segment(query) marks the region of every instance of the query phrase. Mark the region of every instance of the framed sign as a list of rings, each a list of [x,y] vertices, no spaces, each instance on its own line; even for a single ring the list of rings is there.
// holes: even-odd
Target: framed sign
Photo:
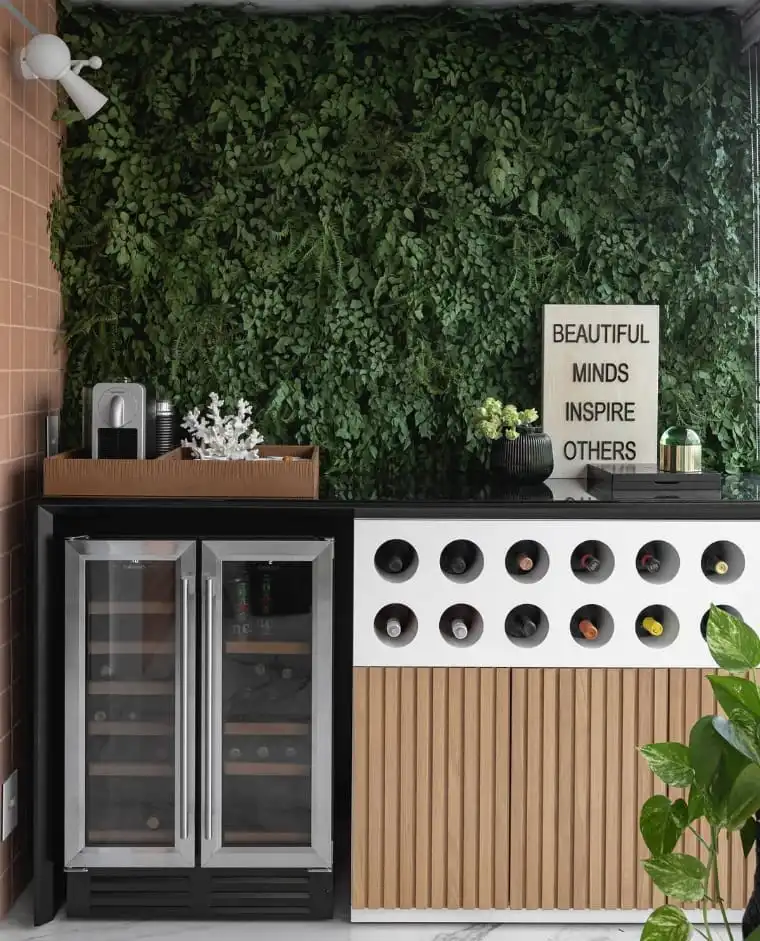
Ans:
[[[657,463],[658,364],[659,356],[659,307],[646,305],[545,305],[543,331],[543,428],[552,437],[554,453],[554,477],[578,477],[589,463],[607,462],[626,463]]]

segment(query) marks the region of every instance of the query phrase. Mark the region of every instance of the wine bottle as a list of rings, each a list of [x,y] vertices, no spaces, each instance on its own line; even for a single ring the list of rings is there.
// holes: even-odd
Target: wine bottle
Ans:
[[[571,566],[574,572],[597,573],[601,567],[601,561],[595,553],[595,547],[591,543],[586,543],[579,547],[573,554],[571,561]]]
[[[105,663],[101,665],[99,670],[99,674],[101,678],[109,679],[114,677],[116,672],[115,669],[111,663]]]
[[[640,553],[636,560],[636,566],[639,572],[650,574],[655,574],[660,570],[661,562],[652,551],[649,547],[645,547]]]
[[[153,831],[158,830],[161,826],[161,817],[159,813],[156,809],[151,809],[148,814],[145,820],[145,825],[148,829]]]
[[[725,576],[729,570],[729,565],[727,561],[712,553],[707,553],[703,556],[702,563],[702,568],[705,575],[710,576]]]
[[[658,637],[662,635],[664,630],[663,624],[656,618],[650,615],[646,615],[638,620],[636,627],[636,632],[639,637],[647,638],[648,637]]]
[[[94,712],[92,717],[94,722],[102,722],[107,721],[108,717],[107,710],[99,709]]]
[[[229,749],[228,754],[228,759],[235,761],[242,759],[242,749],[236,746]]]
[[[466,639],[469,633],[469,627],[466,621],[463,617],[455,617],[451,619],[449,626],[449,631],[452,637],[458,641],[462,641]]]
[[[475,546],[470,542],[466,540],[458,540],[451,543],[443,550],[440,561],[441,569],[447,574],[459,576],[465,574],[471,567],[475,561],[476,551]]]
[[[534,568],[538,561],[539,553],[539,548],[535,542],[521,544],[517,550],[511,554],[507,561],[507,568],[510,573],[517,576],[524,576],[531,572]]]
[[[270,752],[268,746],[262,745],[257,747],[256,752],[256,757],[260,760],[266,760],[269,756]]]
[[[576,639],[587,641],[595,641],[598,637],[599,633],[598,628],[590,618],[586,616],[580,617],[576,616],[571,624],[571,633]]]
[[[402,540],[390,540],[382,545],[377,551],[375,558],[375,562],[379,570],[390,575],[399,575],[409,568],[414,558],[414,551],[410,545]]]
[[[386,632],[389,638],[394,639],[400,637],[403,628],[401,622],[398,617],[389,617],[386,622],[385,627]]]
[[[515,638],[528,638],[533,636],[538,630],[540,619],[540,611],[535,609],[528,612],[524,610],[522,611],[511,612],[507,618],[505,625],[505,629],[508,636]]]

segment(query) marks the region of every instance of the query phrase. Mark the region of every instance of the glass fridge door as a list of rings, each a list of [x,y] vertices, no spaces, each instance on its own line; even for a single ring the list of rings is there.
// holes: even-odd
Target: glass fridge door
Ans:
[[[167,866],[192,867],[195,861],[194,814],[194,633],[196,544],[192,542],[98,541],[84,538],[67,540],[65,551],[66,664],[65,863],[68,868]]]
[[[257,542],[207,542],[203,544],[203,603],[202,654],[203,686],[201,860],[203,866],[331,868],[332,862],[332,760],[331,756],[332,692],[332,540]]]

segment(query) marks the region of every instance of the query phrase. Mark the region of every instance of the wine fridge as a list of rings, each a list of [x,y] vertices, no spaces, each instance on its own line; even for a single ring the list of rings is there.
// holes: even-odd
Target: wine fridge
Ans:
[[[64,854],[67,873],[130,870],[210,870],[331,871],[332,862],[332,620],[333,542],[329,539],[258,541],[134,540],[71,538],[65,543],[65,801]]]

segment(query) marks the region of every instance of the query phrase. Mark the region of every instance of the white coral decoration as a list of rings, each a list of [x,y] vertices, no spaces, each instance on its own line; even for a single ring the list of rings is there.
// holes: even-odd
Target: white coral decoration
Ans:
[[[252,406],[242,398],[238,400],[236,413],[223,418],[220,411],[225,402],[215,393],[211,393],[207,413],[202,418],[200,408],[196,407],[186,414],[181,426],[188,431],[191,439],[183,442],[184,446],[191,448],[195,457],[201,459],[224,460],[247,460],[259,458],[257,447],[263,440],[262,435],[255,429],[251,418]]]

